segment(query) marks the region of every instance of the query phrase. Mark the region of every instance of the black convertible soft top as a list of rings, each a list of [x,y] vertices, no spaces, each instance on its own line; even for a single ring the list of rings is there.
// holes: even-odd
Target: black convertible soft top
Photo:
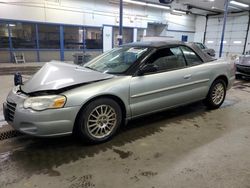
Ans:
[[[138,46],[139,47],[156,48],[161,48],[175,46],[186,46],[190,48],[198,54],[203,61],[204,62],[210,62],[216,60],[216,59],[210,56],[206,53],[204,53],[198,46],[193,43],[183,42],[179,41],[175,41],[169,40],[171,41],[153,41],[137,42],[125,44],[122,46],[129,46],[134,47]]]

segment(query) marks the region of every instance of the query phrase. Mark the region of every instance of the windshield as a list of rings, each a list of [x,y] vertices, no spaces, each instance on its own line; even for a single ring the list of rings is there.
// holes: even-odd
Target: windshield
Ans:
[[[135,63],[137,59],[145,53],[148,49],[149,48],[139,47],[119,47],[107,52],[100,56],[85,64],[84,67],[101,72],[106,73],[117,73],[117,74],[125,72],[131,65]]]

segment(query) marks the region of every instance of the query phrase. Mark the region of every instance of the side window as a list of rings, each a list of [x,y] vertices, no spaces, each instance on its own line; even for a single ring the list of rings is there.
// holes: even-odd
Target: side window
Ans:
[[[205,49],[205,46],[201,43],[194,43],[201,49]]]
[[[202,64],[203,63],[201,59],[196,54],[193,50],[185,46],[182,46],[181,48],[182,50],[188,65],[190,66]]]
[[[182,68],[186,66],[185,60],[181,51],[179,47],[175,47],[171,48],[166,48],[158,50],[152,55],[149,61],[157,67],[159,71],[166,71],[174,69]]]

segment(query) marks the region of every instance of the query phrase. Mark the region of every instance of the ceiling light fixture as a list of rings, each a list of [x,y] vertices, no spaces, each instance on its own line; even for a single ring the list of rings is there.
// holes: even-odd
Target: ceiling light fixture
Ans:
[[[230,5],[231,4],[239,6],[244,7],[246,8],[250,6],[244,3],[239,2],[232,0],[234,1],[230,1]]]
[[[131,0],[123,0],[123,2],[134,4],[139,5],[151,7],[156,8],[169,10],[171,8],[168,6],[166,6],[154,4],[150,3],[142,2]]]
[[[142,2],[130,0],[123,0],[123,2],[129,3],[133,4],[146,6],[148,4],[146,2]]]
[[[243,42],[241,41],[235,41],[232,43],[237,44],[241,44]]]
[[[147,6],[157,8],[169,10],[170,8],[171,7],[165,6],[154,4],[147,3]]]
[[[174,10],[176,9],[172,10],[173,13],[184,14],[186,14],[186,12],[181,10]]]

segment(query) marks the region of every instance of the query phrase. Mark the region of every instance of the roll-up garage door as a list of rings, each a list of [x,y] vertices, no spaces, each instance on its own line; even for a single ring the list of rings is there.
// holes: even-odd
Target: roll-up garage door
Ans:
[[[244,45],[245,43],[249,17],[248,14],[233,14],[228,16],[227,21],[225,35],[224,40],[223,57],[224,57],[230,54],[242,54],[244,49]],[[213,17],[211,16],[208,18],[206,36],[205,40],[205,44],[210,48],[211,48],[215,49],[217,58],[219,55],[219,51],[221,38],[223,23],[223,17]]]

